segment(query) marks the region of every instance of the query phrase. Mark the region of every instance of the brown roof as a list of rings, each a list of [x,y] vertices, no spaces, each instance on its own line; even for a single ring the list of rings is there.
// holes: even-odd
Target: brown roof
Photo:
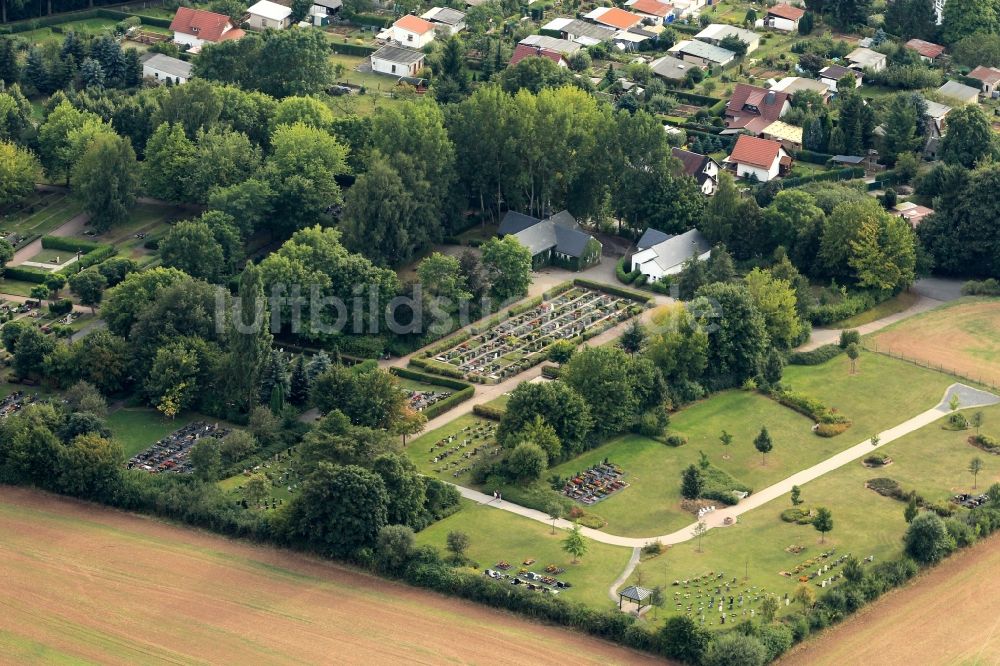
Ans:
[[[228,16],[212,12],[186,7],[179,7],[170,25],[171,30],[196,37],[207,42],[216,42],[239,38],[245,34],[243,30],[233,28]]]
[[[624,30],[632,27],[640,23],[642,19],[635,14],[616,7],[612,7],[595,19],[596,22]]]
[[[804,9],[794,7],[786,3],[775,5],[767,10],[767,15],[771,15],[786,19],[793,21],[798,21],[806,13]]]
[[[530,57],[544,57],[553,61],[557,64],[563,61],[562,55],[555,51],[546,48],[525,44],[518,44],[515,48],[512,57],[509,62],[509,66],[514,66],[524,59]]]
[[[944,51],[945,47],[937,44],[914,38],[906,42],[905,46],[910,49],[916,51],[922,56],[930,59],[934,59],[941,55]]]
[[[752,121],[760,119],[765,121],[760,129],[780,118],[784,105],[790,96],[787,92],[770,90],[746,84],[737,84],[726,108],[725,112],[728,128],[749,128],[749,124],[760,125]]]
[[[770,169],[775,159],[779,157],[781,146],[778,142],[740,134],[729,158],[731,162],[746,164],[766,169]]]
[[[830,65],[820,70],[820,76],[837,81],[844,76],[849,74],[857,78],[862,77],[862,72],[839,65]]]
[[[673,10],[674,5],[664,3],[657,0],[637,0],[629,7],[638,12],[653,16],[664,17],[669,15]]]
[[[916,228],[925,217],[934,213],[933,209],[920,205],[914,205],[899,211],[897,206],[896,214],[909,222],[912,227]]]
[[[434,24],[426,20],[411,14],[402,17],[393,23],[393,27],[399,28],[405,30],[421,35],[434,30],[435,28]]]
[[[1000,82],[1000,69],[989,67],[978,66],[968,74],[968,78],[973,78],[988,84],[993,85]]]
[[[695,176],[700,173],[705,163],[708,158],[706,156],[693,152],[674,147],[671,152],[673,157],[678,159],[682,163],[683,169],[688,175]]]

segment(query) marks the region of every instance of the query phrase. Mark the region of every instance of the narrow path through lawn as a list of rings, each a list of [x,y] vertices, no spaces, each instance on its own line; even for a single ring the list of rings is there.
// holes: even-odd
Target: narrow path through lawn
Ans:
[[[708,514],[703,521],[708,529],[723,527],[736,523],[737,517],[790,492],[793,485],[802,485],[838,468],[867,455],[872,451],[932,423],[952,411],[949,402],[956,395],[962,408],[981,407],[1000,403],[1000,396],[965,385],[956,383],[948,387],[942,399],[936,406],[878,434],[878,444],[874,447],[870,438],[819,463],[751,495],[737,505],[723,508]],[[669,534],[637,538],[620,536],[581,526],[581,532],[588,538],[601,543],[636,548],[658,541],[665,545],[681,543],[694,538],[693,530],[698,525],[695,523]],[[549,514],[505,501],[500,501],[477,491],[456,485],[462,497],[544,523],[552,522]],[[574,524],[563,518],[554,522],[557,528],[570,529]]]

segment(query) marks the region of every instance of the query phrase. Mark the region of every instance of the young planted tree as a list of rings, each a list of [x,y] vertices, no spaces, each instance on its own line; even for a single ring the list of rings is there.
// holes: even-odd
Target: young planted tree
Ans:
[[[978,457],[974,457],[969,464],[968,470],[974,477],[974,484],[973,489],[977,489],[977,481],[978,473],[983,470],[984,464],[982,459]]]
[[[588,544],[582,535],[578,524],[574,524],[574,526],[568,533],[567,537],[563,541],[562,546],[563,550],[573,556],[572,564],[578,563],[579,559],[585,555],[588,549]]]
[[[619,343],[623,350],[627,352],[631,357],[641,350],[646,338],[646,334],[644,329],[638,320],[633,320],[631,325],[621,337]]]
[[[904,519],[909,525],[915,519],[919,512],[919,509],[915,495],[912,494],[904,510]]]
[[[957,394],[953,394],[949,401],[949,406],[951,411],[955,411],[959,408],[960,404],[960,399]]]
[[[821,543],[825,542],[825,534],[833,529],[833,520],[831,511],[825,507],[821,507],[817,509],[817,514],[813,521],[814,528],[821,533]]]
[[[466,533],[459,531],[451,531],[447,534],[446,541],[446,547],[456,561],[463,561],[465,557],[465,553],[470,544],[470,538]]]
[[[760,432],[754,441],[755,448],[762,454],[762,464],[766,465],[766,456],[773,448],[773,442],[766,427],[762,427]]]
[[[730,446],[733,440],[733,435],[727,431],[723,430],[719,438],[720,442],[726,447]],[[728,453],[723,455],[724,460],[729,458]]]
[[[791,501],[794,507],[802,503],[801,496],[801,488],[797,485],[793,485],[791,492]]]
[[[880,443],[880,436],[877,432],[871,436],[870,441],[872,446],[874,447],[878,447]]]
[[[984,421],[984,414],[980,411],[976,411],[972,416],[969,422],[972,426],[976,428],[976,434],[979,435],[982,426]]]
[[[698,540],[697,552],[703,552],[702,547],[702,541],[704,534],[708,531],[707,524],[703,521],[698,521],[692,533],[694,537]]]
[[[801,604],[804,609],[812,607],[816,601],[816,595],[814,591],[808,583],[801,583],[796,589],[792,597],[793,601]]]
[[[250,476],[244,485],[243,490],[244,498],[249,505],[259,507],[266,498],[268,494],[268,487],[269,483],[267,477],[262,473],[258,472]]]
[[[769,624],[774,621],[776,615],[779,609],[779,601],[776,595],[767,595],[761,602],[760,610],[765,623]]]
[[[683,498],[691,500],[697,499],[700,495],[703,488],[703,481],[701,473],[697,467],[693,465],[689,465],[682,474],[682,481],[681,494]]]
[[[546,511],[552,522],[552,529],[551,533],[555,535],[555,524],[558,519],[562,517],[563,509],[562,505],[557,502],[552,502],[548,504]]]
[[[855,375],[857,362],[860,355],[858,344],[853,342],[847,345],[845,352],[850,360],[851,370],[850,368],[850,373]]]

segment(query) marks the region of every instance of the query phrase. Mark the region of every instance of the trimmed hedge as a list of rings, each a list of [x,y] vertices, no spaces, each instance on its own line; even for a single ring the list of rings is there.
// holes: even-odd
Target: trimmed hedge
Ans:
[[[428,420],[433,418],[449,410],[460,403],[470,399],[473,395],[476,389],[470,385],[464,389],[457,391],[447,398],[425,408],[422,412]]]
[[[410,360],[409,365],[415,367],[420,368],[428,372],[440,375],[446,377],[451,377],[457,379],[465,379],[464,373],[454,366],[429,359],[414,358]]]
[[[71,274],[78,271],[98,264],[108,259],[117,255],[117,249],[112,246],[107,245],[101,246],[96,249],[82,256],[78,262],[62,269],[59,272],[63,274]]]
[[[782,180],[783,187],[786,189],[813,182],[842,181],[862,178],[866,175],[864,168],[856,167],[850,167],[806,176],[787,178]]]
[[[173,19],[158,17],[147,16],[139,14],[123,12],[118,10],[103,8],[95,10],[98,17],[113,19],[120,21],[134,16],[140,19],[142,25],[146,25],[164,28],[169,28]]]
[[[41,242],[43,248],[48,249],[62,250],[75,252],[79,251],[87,253],[105,246],[94,242],[84,240],[46,235],[42,237]]]
[[[574,285],[600,291],[615,296],[631,299],[640,303],[647,304],[652,300],[651,296],[631,289],[605,284],[582,278],[576,278],[572,281]]]
[[[818,305],[810,310],[809,317],[812,324],[821,326],[835,323],[851,317],[874,307],[880,302],[875,296],[868,292],[859,292],[848,296],[838,303],[825,305]]]
[[[711,107],[721,102],[724,104],[728,101],[720,98],[692,93],[687,91],[672,89],[668,89],[665,93],[674,96],[678,99],[689,102],[694,105]]]
[[[3,277],[7,279],[33,283],[42,284],[46,278],[50,273],[30,268],[18,267],[6,267],[3,271]]]
[[[375,14],[356,13],[348,16],[349,21],[355,25],[382,28],[388,27],[393,21],[394,18]]]
[[[345,55],[366,57],[376,52],[378,48],[370,46],[348,43],[339,43],[333,42],[330,49],[335,53]]]
[[[560,376],[561,372],[561,367],[556,365],[543,365],[541,369],[541,373],[543,377],[550,379],[556,379]]]
[[[457,390],[462,390],[466,388],[474,388],[470,384],[450,378],[428,374],[405,368],[391,367],[388,372],[397,376]]]
[[[507,414],[505,409],[484,404],[478,404],[473,407],[473,413],[484,418],[499,421]]]
[[[798,352],[794,351],[789,354],[787,360],[790,365],[802,365],[809,366],[822,364],[843,353],[845,351],[838,344],[830,343],[809,351],[803,352]]]
[[[794,153],[793,156],[796,160],[819,165],[825,165],[832,159],[833,155],[803,149]]]

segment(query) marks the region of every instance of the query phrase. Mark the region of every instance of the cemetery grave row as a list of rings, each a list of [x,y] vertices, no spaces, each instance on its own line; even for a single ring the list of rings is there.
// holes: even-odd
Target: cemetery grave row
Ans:
[[[203,437],[209,436],[221,439],[230,433],[229,429],[199,421],[192,423],[181,428],[160,440],[148,449],[131,458],[126,465],[128,469],[138,468],[151,473],[166,472],[189,473],[193,468],[189,458],[192,447]]]
[[[438,391],[424,390],[404,389],[407,397],[409,407],[413,410],[419,412],[451,396],[452,391]]]
[[[624,475],[623,469],[605,459],[603,462],[575,475],[568,479],[562,491],[565,496],[587,505],[592,505],[629,486],[623,479]]]
[[[3,398],[0,402],[0,418],[6,418],[18,412],[26,406],[38,400],[38,395],[31,395],[27,394],[23,391],[16,391]]]
[[[500,453],[500,448],[495,439],[497,424],[483,419],[477,419],[475,423],[465,427],[457,433],[443,438],[436,442],[428,453],[432,456],[428,461],[434,465],[434,472],[438,474],[450,472],[454,479],[470,471],[475,464],[490,457],[497,457]]]
[[[463,341],[437,355],[435,360],[458,368],[466,378],[486,382],[498,382],[515,375],[541,362],[549,346],[560,340],[575,340],[585,335],[591,335],[631,318],[635,301],[584,287],[576,286],[522,313],[512,316],[481,333]]]
[[[754,585],[750,586],[741,585],[735,576],[727,581],[725,572],[708,572],[689,579],[673,581],[672,586],[677,588],[673,594],[673,611],[697,618],[702,625],[718,625],[734,624],[743,619],[752,619],[760,609],[760,604],[767,595],[765,588]],[[790,599],[786,593],[783,602],[786,606],[790,604]]]
[[[525,568],[535,563],[533,557],[523,560],[523,568],[520,568],[516,574],[509,573],[513,568],[505,559],[498,562],[493,569],[486,569],[483,574],[494,580],[501,581],[506,581],[515,586],[521,586],[528,591],[537,591],[544,594],[558,594],[560,590],[566,589],[572,586],[569,582],[558,580],[558,576],[566,570],[553,564],[547,566],[543,575]]]

